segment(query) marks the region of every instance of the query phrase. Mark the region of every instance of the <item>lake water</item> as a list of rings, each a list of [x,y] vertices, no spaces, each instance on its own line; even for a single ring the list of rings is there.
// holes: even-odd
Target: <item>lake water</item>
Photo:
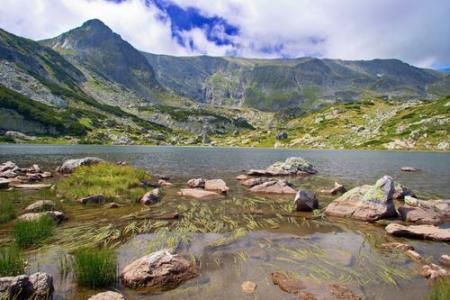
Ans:
[[[59,204],[70,219],[58,227],[50,245],[28,252],[29,272],[43,271],[53,275],[55,284],[55,299],[85,299],[99,291],[76,287],[71,271],[61,276],[60,261],[76,247],[93,243],[101,236],[114,246],[118,255],[119,270],[132,261],[157,249],[175,245],[178,253],[191,257],[195,256],[200,268],[200,276],[185,283],[173,290],[160,293],[144,294],[123,287],[119,284],[115,287],[130,299],[297,299],[297,296],[285,293],[271,283],[270,272],[281,271],[299,277],[319,299],[325,298],[329,283],[344,284],[366,299],[423,299],[429,290],[428,282],[417,273],[418,265],[400,253],[380,249],[380,243],[396,241],[406,242],[414,246],[420,254],[436,263],[440,255],[450,252],[450,247],[446,243],[401,239],[386,235],[383,227],[342,219],[311,219],[311,213],[292,212],[292,196],[256,195],[250,193],[233,178],[249,168],[264,168],[274,162],[293,156],[300,156],[310,161],[319,171],[318,175],[306,177],[289,177],[289,181],[297,187],[316,191],[331,187],[335,180],[344,184],[349,188],[362,184],[371,184],[386,173],[426,198],[450,198],[450,153],[365,151],[286,150],[268,149],[122,146],[46,145],[1,145],[0,150],[0,161],[13,160],[22,167],[37,163],[45,170],[52,170],[65,159],[88,156],[96,156],[109,161],[126,161],[135,166],[149,170],[153,174],[170,176],[174,186],[165,189],[161,202],[146,209],[137,204],[110,210],[100,207],[84,207],[69,199]],[[194,177],[223,178],[231,189],[228,195],[220,199],[201,201],[178,197],[175,192],[186,186],[186,179]],[[139,218],[150,214],[165,214],[177,211],[184,217],[180,221],[160,222],[146,222]],[[49,192],[22,192],[22,206],[44,197],[57,200],[57,196]],[[250,296],[243,295],[239,286],[248,279],[258,284],[255,293]],[[0,245],[7,243],[12,224],[0,225]],[[148,226],[144,233],[113,239],[128,230],[137,230]],[[319,194],[320,206],[324,207],[336,197]],[[412,166],[421,170],[414,173],[400,172],[400,166]]]

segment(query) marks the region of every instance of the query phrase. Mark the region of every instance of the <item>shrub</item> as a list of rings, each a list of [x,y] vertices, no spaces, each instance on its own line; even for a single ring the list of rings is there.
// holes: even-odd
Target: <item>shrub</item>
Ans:
[[[15,276],[24,273],[24,261],[19,251],[16,247],[4,247],[0,249],[0,276]]]
[[[9,199],[0,199],[0,223],[4,223],[14,219],[16,216],[16,209],[14,206],[13,202]]]
[[[438,280],[434,283],[433,284],[431,292],[426,299],[431,300],[446,300],[450,299],[450,280],[449,278],[446,278]]]
[[[76,280],[80,286],[83,286],[93,288],[107,287],[115,284],[117,276],[117,261],[115,252],[110,249],[82,248],[75,253],[74,258],[74,268]]]
[[[21,220],[16,223],[13,230],[13,235],[18,246],[22,248],[26,248],[35,245],[49,237],[53,234],[55,224],[52,218],[48,216],[43,216],[37,220],[33,221],[27,221]]]

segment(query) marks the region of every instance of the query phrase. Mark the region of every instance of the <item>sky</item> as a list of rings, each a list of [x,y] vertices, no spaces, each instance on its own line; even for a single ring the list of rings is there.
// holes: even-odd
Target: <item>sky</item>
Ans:
[[[51,38],[80,25],[88,19],[98,18],[138,49],[153,53],[183,56],[190,55],[234,56],[260,58],[292,58],[310,56],[322,58],[356,59],[396,58],[417,66],[441,69],[450,67],[450,0],[220,0],[0,0],[0,28],[21,36],[37,40]]]

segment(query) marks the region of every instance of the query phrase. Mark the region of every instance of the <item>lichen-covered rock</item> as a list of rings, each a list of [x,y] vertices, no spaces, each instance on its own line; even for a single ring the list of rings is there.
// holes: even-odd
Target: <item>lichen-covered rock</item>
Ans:
[[[450,229],[439,228],[439,227],[432,225],[414,225],[406,226],[399,224],[392,223],[386,226],[385,230],[390,234],[397,236],[416,238],[432,240],[450,242]]]
[[[212,191],[216,191],[222,193],[226,193],[229,189],[224,180],[220,179],[212,179],[210,180],[206,180],[204,186],[205,190]]]
[[[46,273],[39,272],[31,275],[21,275],[14,277],[0,277],[0,299],[25,299],[44,300],[51,299],[54,291],[53,279],[50,275]]]
[[[375,185],[371,186],[367,185],[357,187],[347,192],[327,206],[325,213],[330,216],[343,217],[347,217],[359,220],[368,221],[376,221],[385,218],[397,217],[397,213],[393,202],[394,186],[394,182],[390,176],[385,176],[376,181]]]
[[[308,191],[303,190],[299,190],[296,195],[294,200],[295,210],[298,211],[306,211],[308,212],[319,208],[319,202],[317,198],[316,197],[315,193]]]
[[[205,179],[201,178],[195,178],[188,180],[187,185],[191,188],[204,188],[205,186]]]
[[[96,157],[84,157],[86,158],[73,159],[69,159],[63,162],[63,164],[56,170],[59,172],[63,174],[69,174],[73,172],[74,170],[80,166],[89,165],[93,165],[102,162],[104,162],[104,160]]]
[[[248,171],[246,175],[269,176],[278,176],[297,175],[312,174],[316,174],[317,170],[313,166],[313,165],[304,159],[300,157],[291,157],[282,162],[277,162],[273,164],[267,168],[263,170],[257,170],[253,169]]]
[[[125,300],[125,297],[121,294],[116,292],[110,291],[106,291],[108,292],[102,292],[88,298],[88,300]]]
[[[120,275],[120,278],[123,284],[127,287],[135,289],[140,288],[145,288],[157,290],[174,288],[183,282],[192,278],[196,277],[198,273],[195,267],[191,262],[180,256],[172,254],[166,249],[164,249],[153,253],[136,260],[124,268]]]
[[[156,203],[160,200],[161,194],[161,193],[160,189],[156,188],[151,191],[146,193],[140,200],[141,204],[148,205]]]
[[[53,201],[49,200],[39,200],[29,205],[25,208],[24,212],[34,212],[51,211],[55,209],[55,204]]]
[[[283,180],[271,180],[258,185],[256,185],[250,188],[249,191],[255,193],[260,193],[279,194],[296,194],[296,191],[287,181]]]
[[[55,211],[47,211],[45,212],[37,212],[27,213],[22,215],[18,217],[19,220],[28,221],[36,221],[40,219],[40,218],[44,216],[48,216],[52,219],[58,224],[62,222],[66,219],[65,215],[63,212]]]
[[[205,199],[209,199],[217,197],[221,197],[221,195],[215,192],[211,191],[207,191],[202,189],[196,188],[191,188],[189,189],[181,189],[179,193],[178,191],[178,195],[190,197],[203,200]]]

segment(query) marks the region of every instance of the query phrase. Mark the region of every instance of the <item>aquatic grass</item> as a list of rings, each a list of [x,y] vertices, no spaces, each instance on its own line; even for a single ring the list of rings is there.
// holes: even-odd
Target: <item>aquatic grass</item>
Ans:
[[[19,250],[17,247],[11,246],[13,247],[4,247],[0,248],[0,276],[15,276],[23,273],[24,271],[25,263]]]
[[[117,277],[117,260],[115,252],[110,249],[86,248],[82,248],[75,252],[74,257],[74,270],[77,283],[81,286],[92,288],[110,287],[116,283]]]
[[[429,300],[446,300],[450,299],[450,278],[446,277],[448,278],[439,279],[435,281],[432,285],[431,291],[427,297],[426,299]]]
[[[5,199],[4,200],[2,196],[2,199],[0,199],[0,224],[8,222],[16,218],[16,209],[13,203],[13,201],[7,198]]]
[[[41,242],[53,235],[55,224],[52,218],[46,215],[44,215],[37,220],[31,221],[19,220],[14,226],[12,234],[15,240],[17,245],[21,248],[27,248],[36,245]]]
[[[70,272],[72,272],[73,268],[73,257],[69,255],[65,254],[64,254],[60,256],[58,260],[58,269],[60,277],[61,278],[67,278]]]
[[[151,176],[144,170],[129,166],[118,165],[109,163],[102,163],[91,166],[82,166],[76,169],[74,173],[58,182],[57,186],[57,190],[63,197],[71,199],[77,199],[91,195],[100,194],[111,200],[128,200],[128,202],[134,202],[139,200],[142,195],[146,192],[146,188],[142,187],[142,182],[150,180]]]

